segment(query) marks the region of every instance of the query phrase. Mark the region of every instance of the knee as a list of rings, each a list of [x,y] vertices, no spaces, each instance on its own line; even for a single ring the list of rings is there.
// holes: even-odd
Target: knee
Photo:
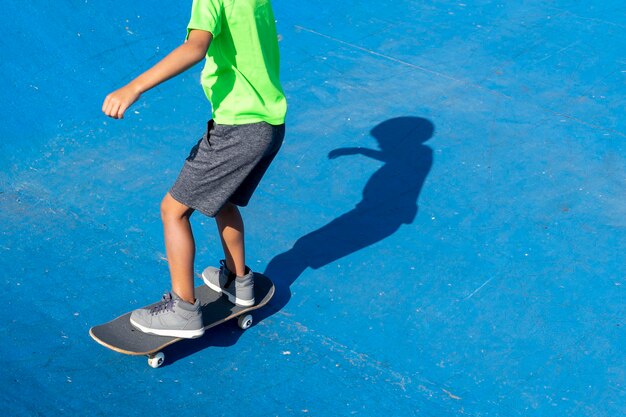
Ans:
[[[178,202],[172,198],[168,193],[161,202],[160,209],[161,218],[163,223],[188,219],[191,213],[191,209]]]
[[[172,218],[172,213],[173,211],[167,197],[165,197],[161,202],[160,208],[160,212],[161,218],[164,223],[168,221],[168,220]]]
[[[239,212],[237,206],[229,202],[227,202],[219,211],[216,216],[216,217],[229,218],[235,215]]]

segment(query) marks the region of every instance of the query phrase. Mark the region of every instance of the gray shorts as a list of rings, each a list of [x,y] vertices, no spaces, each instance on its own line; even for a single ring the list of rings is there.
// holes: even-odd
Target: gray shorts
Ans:
[[[276,126],[264,122],[241,125],[217,125],[211,120],[208,124],[207,132],[192,149],[176,181],[169,192],[175,200],[208,216],[214,217],[227,202],[240,206],[246,206],[264,174],[280,148],[282,144],[285,132],[285,124]]]

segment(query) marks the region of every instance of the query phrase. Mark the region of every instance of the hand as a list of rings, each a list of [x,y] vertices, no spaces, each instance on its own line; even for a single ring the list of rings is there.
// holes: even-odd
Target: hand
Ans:
[[[129,84],[109,94],[105,99],[101,110],[108,116],[115,119],[122,119],[126,110],[134,103],[138,100],[141,94]]]

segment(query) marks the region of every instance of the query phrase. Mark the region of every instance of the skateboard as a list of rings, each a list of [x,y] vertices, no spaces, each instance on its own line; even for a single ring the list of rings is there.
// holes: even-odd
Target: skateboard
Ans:
[[[158,336],[144,333],[134,328],[130,323],[131,311],[119,317],[103,324],[92,327],[89,332],[91,337],[100,344],[114,351],[125,354],[138,356],[143,355],[148,356],[148,365],[156,369],[164,363],[165,355],[161,350],[170,345],[186,339],[175,337]],[[238,318],[238,324],[241,329],[245,330],[252,326],[253,318],[250,312],[266,305],[274,294],[275,288],[270,279],[264,275],[255,273],[255,296],[256,304],[250,307],[240,307],[230,303],[225,295],[217,293],[203,284],[195,288],[195,297],[200,300],[205,331],[206,330],[232,319]],[[154,303],[143,308],[149,308],[158,303]]]

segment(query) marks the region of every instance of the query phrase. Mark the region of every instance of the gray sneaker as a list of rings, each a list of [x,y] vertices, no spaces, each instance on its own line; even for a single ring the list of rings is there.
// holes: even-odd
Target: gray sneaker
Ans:
[[[199,299],[196,299],[195,304],[191,304],[183,300],[179,297],[174,292],[164,294],[162,300],[157,304],[148,309],[140,309],[133,311],[130,318],[130,324],[142,332],[156,335],[186,338],[194,338],[202,336],[204,333],[201,308]]]
[[[224,293],[228,298],[230,302],[241,307],[249,307],[255,305],[254,290],[254,275],[252,271],[246,267],[246,274],[242,277],[238,277],[226,267],[225,260],[220,261],[221,266],[219,269],[212,267],[208,267],[203,271],[202,276],[203,280],[208,287],[219,293]]]

